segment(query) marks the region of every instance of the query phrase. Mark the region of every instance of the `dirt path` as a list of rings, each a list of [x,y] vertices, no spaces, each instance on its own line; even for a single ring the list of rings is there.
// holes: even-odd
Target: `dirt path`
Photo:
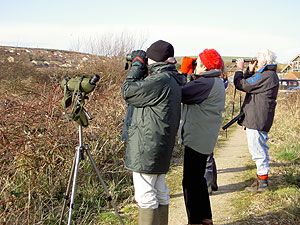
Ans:
[[[218,174],[217,182],[218,181],[219,190],[210,196],[214,225],[224,225],[235,220],[232,215],[232,209],[230,201],[236,193],[244,189],[245,185],[240,179],[241,173],[246,169],[245,164],[250,158],[249,151],[248,153],[246,134],[239,125],[238,127],[229,129],[234,129],[223,146],[215,150],[215,157]],[[182,191],[171,195],[169,215],[169,225],[180,225],[187,224],[187,220]]]

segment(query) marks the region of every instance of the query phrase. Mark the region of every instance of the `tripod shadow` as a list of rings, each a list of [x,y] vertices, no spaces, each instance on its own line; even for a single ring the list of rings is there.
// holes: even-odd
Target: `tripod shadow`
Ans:
[[[253,180],[254,179],[250,179],[236,183],[220,186],[219,187],[218,191],[215,191],[214,190],[213,195],[219,195],[228,193],[239,192],[244,190],[245,188],[246,187],[252,184]],[[255,165],[251,165],[251,166],[244,167],[230,168],[222,169],[218,170],[217,174],[228,173],[238,172],[254,169],[257,167]],[[284,163],[272,162],[274,163],[270,163],[270,167],[276,167],[289,166],[293,164],[294,163]],[[181,197],[183,196],[183,192],[171,195],[170,194],[170,198],[176,198]],[[274,181],[278,179],[280,177],[276,176],[272,176],[271,180],[272,179]],[[276,187],[273,187],[273,189],[276,189]]]
[[[213,191],[213,194],[211,195],[219,195],[228,193],[239,192],[244,190],[245,188],[246,187],[250,185],[251,183],[252,182],[248,180],[246,181],[240,182],[232,184],[225,185],[221,186],[219,186],[218,191]]]
[[[183,193],[178,193],[176,194],[170,195],[170,198],[176,198],[184,196],[183,195]]]
[[[256,166],[254,165],[250,165],[252,166],[242,167],[227,168],[225,169],[217,169],[217,173],[219,174],[224,173],[228,173],[239,172],[249,170],[256,168]]]
[[[247,180],[245,181],[221,186],[219,186],[218,191],[213,191],[213,195],[219,195],[229,193],[238,192],[242,191],[254,181],[251,180]],[[176,198],[181,197],[183,196],[183,192],[171,195],[170,194],[170,198]]]

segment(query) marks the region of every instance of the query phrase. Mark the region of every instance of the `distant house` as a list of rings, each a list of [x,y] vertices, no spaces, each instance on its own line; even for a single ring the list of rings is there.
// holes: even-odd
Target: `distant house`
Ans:
[[[291,72],[300,72],[300,54],[299,54],[291,60],[289,64],[288,64],[281,70],[281,74],[284,76],[290,73]]]
[[[290,61],[290,63],[285,66],[281,71],[282,79],[300,80],[300,54],[299,54]]]
[[[280,88],[280,89],[284,89],[284,90],[289,88],[299,86],[300,80],[300,54],[299,54],[291,60],[291,62],[284,67],[281,71]]]
[[[281,78],[284,79],[299,80],[300,80],[300,72],[289,72],[288,74]]]

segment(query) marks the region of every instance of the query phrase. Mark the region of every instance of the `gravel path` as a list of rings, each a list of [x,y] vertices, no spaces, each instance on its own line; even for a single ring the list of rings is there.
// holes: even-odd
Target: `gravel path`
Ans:
[[[218,182],[219,190],[213,193],[210,197],[213,217],[214,225],[224,225],[234,221],[232,214],[233,209],[231,205],[231,200],[237,192],[242,191],[246,184],[240,181],[241,173],[247,169],[245,166],[246,162],[250,159],[250,155],[248,151],[246,135],[244,130],[239,125],[235,128],[229,128],[233,129],[227,140],[221,148],[216,149],[215,153],[215,157],[218,173]],[[187,220],[182,191],[177,193],[173,193],[171,196],[169,215],[169,225],[180,225],[187,224]]]

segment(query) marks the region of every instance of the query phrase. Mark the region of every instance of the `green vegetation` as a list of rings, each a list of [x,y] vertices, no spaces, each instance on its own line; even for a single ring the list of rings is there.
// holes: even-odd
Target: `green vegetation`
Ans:
[[[0,224],[56,224],[59,219],[71,167],[75,152],[74,148],[78,145],[78,126],[73,122],[68,123],[65,118],[61,104],[63,93],[58,85],[64,76],[74,77],[83,74],[101,74],[101,80],[86,102],[86,107],[93,117],[88,128],[83,129],[83,138],[84,144],[88,145],[104,180],[121,212],[122,217],[129,223],[133,220],[130,210],[124,213],[122,208],[132,202],[133,190],[130,172],[124,169],[123,161],[125,149],[124,143],[120,139],[125,111],[125,105],[120,92],[120,87],[125,75],[123,64],[123,57],[111,58],[90,62],[79,68],[39,68],[31,64],[28,58],[15,56],[15,61],[10,63],[6,62],[0,62],[0,92],[2,97],[0,101],[0,164]],[[99,224],[101,219],[116,221],[113,209],[106,200],[106,195],[88,159],[80,162],[73,218],[79,224]],[[8,53],[2,58],[6,58]]]
[[[270,163],[271,171],[269,180],[270,190],[264,193],[257,194],[249,193],[244,191],[238,194],[232,204],[236,209],[235,213],[240,220],[233,224],[288,224],[295,225],[300,223],[300,168],[299,138],[300,128],[300,93],[295,93],[291,95],[279,95],[275,118],[273,126],[269,134],[270,138]],[[252,161],[249,161],[249,169],[244,174],[242,179],[250,184],[253,182],[256,175],[256,168]]]
[[[32,55],[24,56],[16,56],[13,63],[4,62],[10,53],[0,52],[0,165],[0,224],[57,224],[59,219],[73,158],[75,153],[74,149],[78,144],[78,126],[74,123],[68,123],[64,117],[61,102],[63,94],[59,86],[61,79],[67,76],[72,77],[84,74],[92,75],[96,73],[101,75],[101,79],[96,88],[89,96],[86,107],[94,118],[90,123],[89,127],[83,130],[83,143],[88,145],[92,155],[126,224],[136,224],[137,207],[133,199],[133,187],[130,172],[124,169],[124,162],[125,144],[119,140],[122,129],[122,121],[125,115],[125,105],[121,96],[120,87],[125,75],[124,66],[124,56],[116,51],[116,56],[108,58],[88,61],[79,68],[39,68],[31,64]],[[272,174],[270,178],[271,184],[271,191],[262,195],[251,195],[243,192],[234,202],[238,207],[237,214],[241,219],[241,224],[250,224],[264,220],[277,221],[281,224],[299,224],[299,182],[300,178],[299,163],[299,120],[299,95],[280,96],[274,125],[270,134],[271,142]],[[106,200],[106,195],[88,160],[81,161],[78,175],[75,208],[73,212],[73,218],[77,224],[118,224],[118,220],[112,208]],[[180,166],[183,153],[181,147],[177,146],[173,156],[172,167],[168,177],[168,183],[181,184]],[[231,120],[233,102],[235,102],[234,116],[239,112],[238,95],[234,101],[233,96],[234,89],[231,84],[227,90],[226,108],[224,114],[224,124]],[[255,175],[254,167],[250,166],[246,180],[250,181]],[[179,191],[178,186],[170,185],[170,192],[174,193]],[[219,145],[221,145],[227,133],[221,131]]]

